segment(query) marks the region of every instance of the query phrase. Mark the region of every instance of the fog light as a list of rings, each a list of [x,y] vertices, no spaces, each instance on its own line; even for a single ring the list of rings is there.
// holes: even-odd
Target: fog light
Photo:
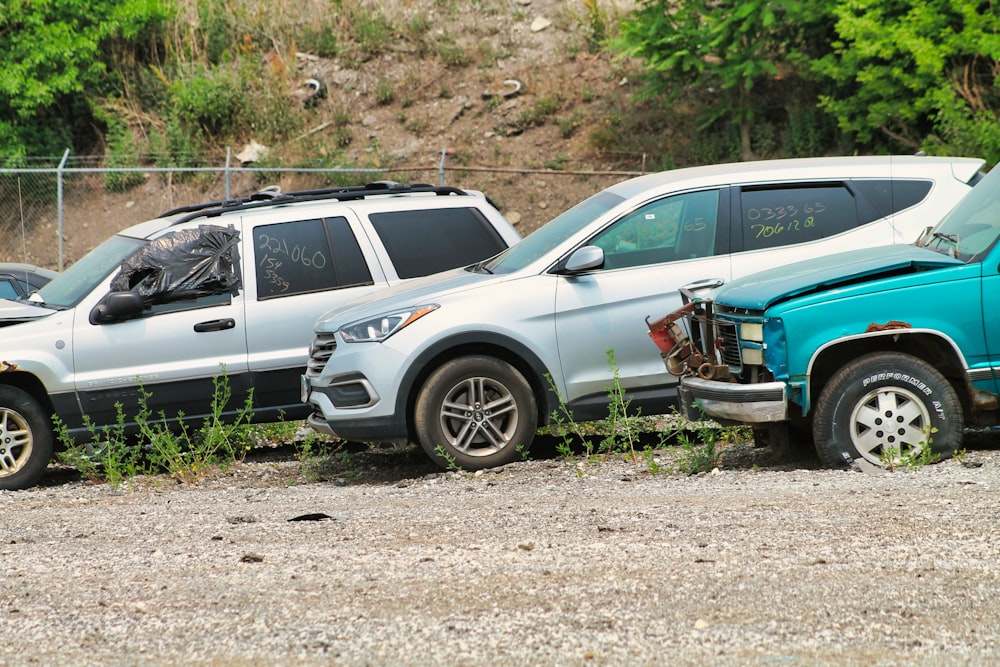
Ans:
[[[763,350],[758,348],[742,348],[741,353],[741,360],[744,365],[753,365],[762,366],[764,362],[763,354]]]

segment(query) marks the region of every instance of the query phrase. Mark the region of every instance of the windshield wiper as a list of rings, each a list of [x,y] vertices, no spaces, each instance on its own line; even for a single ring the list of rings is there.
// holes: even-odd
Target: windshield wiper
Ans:
[[[473,272],[479,273],[484,272],[493,276],[493,272],[485,266],[488,261],[493,258],[487,258],[478,263],[473,266]]]
[[[959,251],[960,237],[956,234],[948,234],[940,232],[933,232],[933,238],[936,239],[943,240],[949,243],[953,246],[949,252],[950,256],[957,257]]]

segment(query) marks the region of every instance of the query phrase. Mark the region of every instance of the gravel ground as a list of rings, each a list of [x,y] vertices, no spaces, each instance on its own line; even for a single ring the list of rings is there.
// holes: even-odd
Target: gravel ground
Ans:
[[[710,664],[963,665],[1000,664],[1000,542],[996,538],[1000,481],[1000,448],[990,443],[954,461],[884,474],[817,469],[813,462],[773,466],[762,449],[732,449],[714,474],[651,474],[646,464],[620,460],[582,462],[553,457],[477,474],[437,473],[417,451],[401,449],[351,455],[316,479],[319,469],[284,455],[259,457],[196,484],[175,484],[164,478],[141,479],[117,489],[80,480],[70,472],[54,470],[42,488],[0,494],[0,559],[5,571],[0,588],[0,663],[58,665],[697,665]]]

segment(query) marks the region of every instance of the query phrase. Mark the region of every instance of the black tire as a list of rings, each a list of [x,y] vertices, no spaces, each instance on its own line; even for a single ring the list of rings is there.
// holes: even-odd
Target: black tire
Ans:
[[[432,373],[421,389],[416,401],[414,419],[418,442],[431,459],[444,469],[457,466],[465,470],[476,470],[496,467],[517,460],[520,455],[519,448],[529,448],[537,430],[538,412],[535,397],[523,375],[506,362],[487,356],[468,356],[449,361]]]
[[[7,490],[25,489],[34,485],[41,479],[53,454],[53,433],[50,420],[36,400],[28,393],[15,387],[0,386],[0,489]]]
[[[831,467],[844,467],[860,457],[877,466],[884,466],[884,458],[893,448],[903,457],[915,455],[928,443],[932,452],[942,458],[950,457],[961,444],[963,432],[963,411],[955,390],[939,371],[926,362],[904,353],[879,352],[860,357],[837,372],[822,391],[816,404],[813,431],[816,450],[822,463]]]

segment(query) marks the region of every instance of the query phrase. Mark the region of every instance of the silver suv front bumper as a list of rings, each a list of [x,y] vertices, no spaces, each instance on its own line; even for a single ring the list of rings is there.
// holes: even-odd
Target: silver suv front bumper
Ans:
[[[708,417],[716,420],[749,424],[779,422],[788,420],[788,402],[786,398],[786,384],[782,382],[773,382],[750,384],[740,384],[685,376],[680,381],[679,394],[682,413],[690,420],[697,421]]]

